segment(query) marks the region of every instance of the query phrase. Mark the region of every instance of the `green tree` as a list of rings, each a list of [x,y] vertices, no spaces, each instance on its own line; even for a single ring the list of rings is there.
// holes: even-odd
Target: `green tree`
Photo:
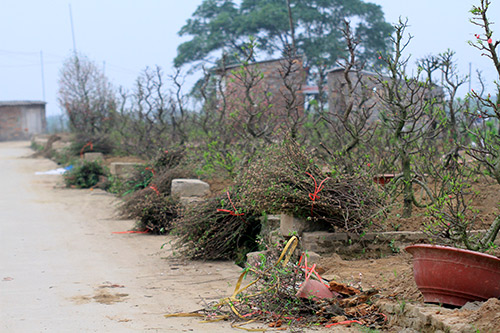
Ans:
[[[204,0],[179,32],[179,36],[192,36],[192,40],[182,43],[178,48],[178,54],[174,62],[177,67],[198,61],[220,56],[221,51],[230,54],[238,53],[242,55],[248,36],[254,36],[261,50],[273,55],[291,45],[296,45],[297,53],[304,56],[305,65],[316,71],[334,66],[339,57],[347,55],[341,30],[345,19],[357,22],[353,28],[356,37],[360,42],[358,59],[371,64],[379,62],[377,52],[385,53],[389,47],[389,38],[392,31],[392,26],[385,21],[381,6],[359,0],[330,0],[290,1],[290,13],[286,0],[243,0],[239,8],[232,0]]]

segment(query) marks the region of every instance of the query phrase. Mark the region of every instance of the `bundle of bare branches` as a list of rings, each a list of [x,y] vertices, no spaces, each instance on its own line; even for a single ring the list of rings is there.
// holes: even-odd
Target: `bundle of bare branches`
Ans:
[[[172,180],[178,178],[189,178],[193,176],[193,172],[183,168],[178,167],[171,169],[160,169],[160,173],[151,168],[145,171],[153,174],[153,178],[142,179],[140,184],[141,189],[126,195],[123,203],[120,208],[120,212],[123,218],[137,219],[137,228],[141,230],[147,230],[152,233],[162,234],[170,232],[173,226],[172,221],[180,216],[180,205],[178,199],[171,196],[171,188]]]
[[[285,213],[309,219],[313,222],[322,221],[347,231],[359,232],[370,223],[375,214],[382,205],[382,197],[370,178],[360,172],[356,174],[347,174],[340,172],[343,168],[334,166],[324,173],[315,163],[315,159],[294,141],[286,141],[278,146],[272,147],[255,159],[248,168],[237,180],[242,205],[250,207],[256,211],[264,211],[270,214],[277,213]]]
[[[215,260],[222,259],[232,259],[239,263],[243,263],[247,252],[258,250],[257,237],[261,228],[260,216],[245,209],[235,208],[240,206],[235,200],[226,195],[220,195],[186,209],[181,217],[174,222],[175,226],[174,232],[179,236],[176,246],[179,251],[190,259]]]

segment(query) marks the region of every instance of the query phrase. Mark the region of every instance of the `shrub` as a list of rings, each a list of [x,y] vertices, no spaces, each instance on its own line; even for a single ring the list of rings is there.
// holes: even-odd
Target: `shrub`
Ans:
[[[64,174],[64,179],[67,186],[74,186],[80,188],[89,188],[97,185],[100,180],[100,177],[107,175],[106,169],[98,162],[94,161],[82,161],[76,165],[70,170]]]

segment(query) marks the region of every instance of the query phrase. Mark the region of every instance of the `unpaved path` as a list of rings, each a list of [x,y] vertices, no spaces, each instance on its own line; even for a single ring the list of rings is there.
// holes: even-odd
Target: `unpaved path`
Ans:
[[[210,301],[229,295],[240,272],[238,267],[228,262],[201,263],[197,262],[185,262],[166,257],[170,256],[169,245],[161,250],[161,245],[168,241],[168,237],[132,234],[113,234],[112,232],[129,230],[134,222],[117,219],[115,211],[117,199],[102,191],[63,189],[60,176],[35,175],[35,171],[44,171],[57,168],[56,164],[48,160],[27,158],[32,153],[27,142],[2,142],[0,149],[0,332],[181,332],[185,331],[204,332],[235,332],[228,323],[203,323],[191,318],[164,318],[162,314],[197,310],[203,306],[203,300]]]

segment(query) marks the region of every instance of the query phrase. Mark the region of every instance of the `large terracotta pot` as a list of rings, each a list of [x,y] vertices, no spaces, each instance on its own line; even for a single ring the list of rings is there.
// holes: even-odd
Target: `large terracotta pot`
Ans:
[[[413,264],[415,281],[423,295],[425,302],[461,306],[470,301],[483,301],[495,297],[500,297],[500,258],[482,253],[450,247],[421,244],[406,247],[406,251],[413,255]]]

